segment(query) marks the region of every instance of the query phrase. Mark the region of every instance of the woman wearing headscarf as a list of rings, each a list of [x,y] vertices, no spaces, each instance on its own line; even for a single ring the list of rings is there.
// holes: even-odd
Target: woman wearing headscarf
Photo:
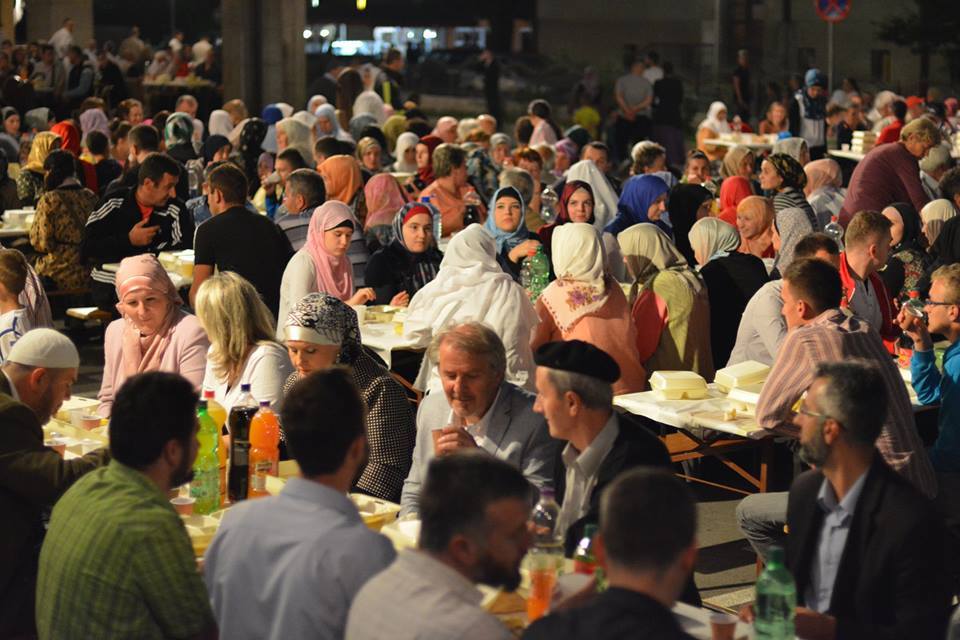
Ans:
[[[834,160],[825,158],[808,163],[804,167],[807,181],[804,192],[808,201],[816,216],[821,229],[825,227],[834,216],[839,216],[846,193],[842,186],[842,173],[840,165]]]
[[[299,300],[284,322],[285,344],[296,370],[289,376],[284,386],[284,395],[300,380],[312,372],[336,366],[346,367],[365,405],[365,429],[368,451],[367,461],[350,489],[397,503],[410,466],[416,438],[415,415],[403,389],[387,370],[364,350],[361,343],[357,314],[340,300],[327,294],[312,293]]]
[[[387,118],[382,127],[382,131],[385,137],[387,145],[386,152],[394,154],[399,137],[407,131],[407,120],[405,115],[395,114]]]
[[[306,241],[303,247],[294,254],[285,268],[280,287],[280,303],[278,317],[286,317],[294,305],[305,295],[316,292],[326,293],[345,301],[348,305],[361,305],[374,299],[376,293],[370,288],[354,289],[354,274],[348,251],[354,234],[359,232],[361,226],[347,205],[335,200],[329,200],[315,210],[310,220]],[[282,331],[277,331],[278,338],[283,338]]]
[[[352,139],[358,141],[366,135],[365,132],[369,126],[376,127],[376,121],[373,115],[367,114],[357,114],[352,118],[348,124],[348,128]]]
[[[263,108],[261,115],[262,119],[267,123],[268,127],[262,147],[266,151],[277,154],[276,133],[276,123],[283,119],[283,113],[276,104],[270,104]]]
[[[755,166],[756,158],[753,152],[749,147],[742,145],[736,145],[731,147],[724,157],[720,171],[721,177],[725,180],[732,177],[738,176],[748,180],[752,180],[755,172]]]
[[[199,390],[203,378],[209,344],[206,333],[196,317],[182,310],[183,303],[168,275],[155,256],[147,254],[124,258],[116,275],[117,308],[122,317],[110,323],[105,333],[103,378],[98,397],[100,403],[98,411],[102,417],[109,417],[116,392],[129,377],[149,371],[164,371],[182,375]]]
[[[47,158],[44,164],[46,174],[44,192],[37,202],[35,220],[29,231],[29,241],[38,255],[35,266],[38,273],[52,281],[57,289],[66,290],[87,288],[90,269],[80,258],[80,246],[86,223],[97,202],[97,195],[82,186],[76,176],[76,166],[73,156],[63,150],[54,150]]]
[[[324,95],[316,94],[311,96],[307,103],[306,108],[307,112],[314,113],[321,105],[329,103],[327,99]]]
[[[538,318],[525,290],[503,271],[496,259],[496,241],[480,224],[472,224],[452,238],[447,248],[436,277],[413,296],[408,309],[405,330],[423,347],[429,345],[433,333],[449,323],[474,320],[486,323],[502,338],[507,356],[506,381],[530,390],[534,388],[534,363],[530,343]],[[440,381],[435,369],[437,363],[428,352],[424,358],[416,384],[419,389],[440,391]]]
[[[97,194],[99,187],[96,174],[96,168],[90,163],[80,158],[82,150],[80,142],[80,133],[71,121],[61,121],[51,127],[51,132],[60,137],[61,141],[60,148],[70,153],[76,158],[81,170],[77,177],[84,186]]]
[[[50,126],[50,122],[52,118],[52,113],[50,109],[46,107],[39,107],[25,112],[24,117],[24,121],[27,131],[39,132],[48,131]]]
[[[359,115],[368,115],[373,117],[375,124],[379,127],[383,125],[386,121],[386,114],[382,98],[375,91],[364,91],[357,96],[353,104],[352,115],[351,120]]]
[[[99,108],[91,108],[84,111],[79,118],[82,135],[81,145],[85,145],[87,136],[91,131],[98,131],[103,134],[109,139],[111,134],[108,119],[104,112]]]
[[[316,134],[318,139],[324,137],[333,137],[340,141],[353,142],[353,139],[347,131],[341,129],[334,106],[330,104],[321,104],[314,113],[317,118],[315,125]]]
[[[895,203],[880,212],[891,222],[891,247],[885,268],[881,269],[878,273],[892,299],[902,302],[908,300],[910,291],[915,290],[925,270],[931,261],[923,247],[920,217],[910,203]]]
[[[784,154],[788,155],[798,162],[801,166],[805,166],[811,162],[809,148],[806,139],[799,137],[791,137],[781,139],[774,143],[771,154]]]
[[[240,164],[243,168],[249,182],[251,195],[255,194],[261,182],[258,172],[258,162],[262,151],[262,144],[267,131],[267,125],[261,118],[250,118],[243,124],[238,141],[238,150],[240,158]]]
[[[433,169],[432,156],[434,151],[443,141],[434,134],[421,137],[415,147],[415,159],[417,167],[416,174],[407,181],[406,188],[412,197],[419,197],[420,192],[436,179]]]
[[[714,139],[723,134],[730,133],[731,129],[727,119],[728,109],[722,101],[714,101],[709,107],[705,119],[699,123],[696,135],[696,148],[702,151],[711,162],[724,159],[728,147],[709,145],[704,142],[708,139]]]
[[[328,200],[335,200],[348,205],[356,212],[357,195],[362,192],[363,182],[359,165],[353,157],[344,155],[337,155],[326,159],[319,165],[318,170],[324,180],[326,188],[326,196]]]
[[[164,138],[166,146],[166,153],[182,164],[197,158],[196,150],[193,145],[193,137],[194,129],[193,120],[188,114],[181,112],[172,113],[167,119],[164,128]]]
[[[795,208],[785,208],[775,212],[772,233],[772,245],[775,251],[774,268],[777,274],[771,273],[771,278],[779,277],[794,260],[794,253],[797,243],[805,237],[817,230],[811,226],[809,219],[803,210]]]
[[[397,213],[406,203],[397,181],[388,173],[381,173],[370,178],[364,188],[364,196],[367,212],[364,224],[364,233],[368,242],[375,242],[379,246],[387,246],[393,238],[392,226]],[[367,269],[369,271],[369,262]]]
[[[557,278],[546,287],[536,302],[535,308],[540,321],[530,345],[534,351],[546,342],[580,340],[591,344],[611,355],[620,367],[621,377],[613,384],[614,394],[638,392],[646,387],[647,375],[636,351],[637,329],[632,320],[630,307],[620,285],[609,273],[605,267],[604,251],[597,232],[590,224],[575,222],[559,227],[553,235],[553,248],[552,261]]]
[[[2,127],[0,127],[0,150],[9,162],[19,162],[20,137],[20,118],[19,113],[14,107],[8,106],[0,110],[0,118],[2,118]]]
[[[594,198],[594,225],[599,231],[603,231],[606,226],[616,218],[619,196],[607,178],[592,160],[581,160],[571,166],[566,175],[566,181],[581,181],[590,185]]]
[[[234,127],[230,114],[222,109],[215,109],[209,116],[207,129],[210,135],[219,135],[228,136]]]
[[[772,259],[775,255],[773,244],[773,226],[774,212],[771,200],[760,196],[749,196],[740,202],[736,210],[736,226],[740,234],[741,244],[737,251],[750,254],[762,259]]]
[[[639,358],[647,372],[666,370],[694,371],[709,380],[715,375],[710,344],[710,314],[708,294],[701,278],[687,263],[668,236],[653,224],[645,223],[632,226],[619,235],[618,239],[633,285],[630,296],[633,322],[637,328],[637,347]]]
[[[742,242],[736,228],[715,218],[705,218],[698,221],[689,232],[689,238],[699,265],[699,272],[706,285],[710,304],[710,339],[713,362],[717,364],[727,363],[735,343],[740,321],[747,303],[769,278],[764,263],[756,256],[736,251]]]
[[[698,220],[709,216],[713,198],[711,192],[700,185],[692,184],[678,184],[671,189],[667,203],[674,241],[677,248],[687,261],[688,265],[693,266],[697,264],[694,254],[688,239],[688,233]]]
[[[62,140],[57,134],[50,132],[41,132],[34,137],[26,164],[22,168],[17,178],[17,195],[23,207],[35,207],[38,200],[44,189],[44,163],[50,152],[61,147]]]
[[[580,180],[566,181],[560,196],[557,209],[558,213],[555,222],[545,225],[538,230],[537,234],[548,257],[552,257],[552,236],[557,228],[571,222],[593,224],[595,219],[594,211],[595,207],[593,191],[589,184]]]
[[[201,155],[204,161],[205,166],[213,162],[227,160],[232,150],[232,146],[229,141],[225,136],[216,134],[208,137],[204,142],[201,148]]]
[[[414,173],[418,170],[416,158],[416,147],[419,141],[418,136],[411,132],[403,132],[396,138],[395,153],[396,160],[390,167],[390,171],[396,173]]]
[[[720,189],[719,201],[720,211],[718,218],[726,222],[732,226],[736,226],[737,207],[742,200],[753,195],[752,185],[749,180],[741,176],[733,176],[725,179],[722,183]]]
[[[945,222],[950,219],[954,218],[957,214],[956,209],[950,201],[946,199],[938,199],[932,201],[923,207],[921,211],[922,227],[922,231],[926,239],[926,243],[928,247],[933,248],[942,229]]]
[[[392,226],[392,241],[372,255],[367,265],[366,284],[375,290],[377,303],[407,306],[414,295],[436,277],[443,256],[437,248],[434,234],[433,221],[440,212],[428,203],[413,202],[403,205],[394,216]]]
[[[525,204],[520,192],[512,186],[500,187],[491,199],[489,207],[489,214],[483,226],[493,236],[497,246],[497,259],[506,272],[519,282],[522,262],[541,245],[536,234],[529,231],[524,223]]]
[[[636,224],[648,222],[652,223],[669,235],[673,232],[670,226],[662,217],[666,210],[666,203],[669,189],[667,185],[661,178],[650,175],[638,175],[630,178],[624,183],[622,192],[617,205],[617,217],[605,227],[605,231],[616,236],[622,231]]]
[[[807,178],[802,166],[793,158],[785,154],[773,154],[763,161],[760,176],[761,188],[774,193],[773,198],[774,209],[777,214],[786,209],[802,211],[812,232],[821,230],[817,217],[803,193]]]
[[[357,144],[356,153],[357,159],[360,164],[365,183],[372,177],[377,174],[382,170],[382,154],[383,150],[381,144],[375,139],[371,137],[364,137],[359,140]]]
[[[430,134],[439,137],[442,142],[451,143],[455,143],[457,138],[457,132],[458,120],[450,116],[443,116],[438,119],[434,128]]]
[[[305,166],[311,166],[313,158],[313,145],[311,129],[298,120],[291,118],[285,118],[276,123],[277,151],[281,152],[288,148],[296,149],[303,158]]]

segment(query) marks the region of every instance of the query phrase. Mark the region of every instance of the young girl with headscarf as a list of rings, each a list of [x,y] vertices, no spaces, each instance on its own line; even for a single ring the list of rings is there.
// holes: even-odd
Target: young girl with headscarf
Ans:
[[[590,224],[576,222],[560,226],[553,235],[553,249],[552,262],[557,278],[544,289],[535,306],[540,321],[530,345],[534,351],[545,342],[579,340],[590,343],[611,355],[620,367],[621,377],[613,385],[615,395],[642,391],[646,386],[647,375],[641,363],[636,349],[637,329],[632,320],[630,308],[622,289],[605,267],[604,251],[597,232]]]
[[[375,299],[375,291],[369,288],[354,289],[354,274],[348,252],[354,233],[360,233],[361,226],[347,205],[336,200],[329,200],[314,211],[311,217],[305,245],[295,253],[285,268],[280,287],[280,304],[278,317],[285,318],[293,306],[305,295],[316,292],[327,293],[352,305],[362,305]],[[278,331],[278,339],[283,339],[282,332]]]
[[[604,230],[616,236],[622,231],[636,224],[649,222],[654,224],[668,235],[672,234],[671,226],[662,218],[666,210],[666,202],[669,189],[667,185],[661,178],[650,175],[639,175],[632,177],[625,182],[618,202],[616,218],[606,226]]]
[[[716,218],[705,218],[698,221],[689,232],[689,238],[699,265],[699,272],[706,285],[710,304],[710,329],[712,357],[715,364],[726,364],[735,343],[740,321],[747,303],[761,286],[768,281],[767,271],[763,261],[753,255],[737,252],[741,242],[737,229]]]
[[[523,261],[541,245],[537,236],[528,230],[524,222],[525,205],[522,196],[517,189],[507,186],[497,190],[490,202],[489,214],[483,227],[494,237],[497,245],[498,261],[507,273],[508,273],[518,282]]]
[[[124,258],[116,275],[117,305],[121,318],[111,322],[106,331],[104,349],[105,362],[102,383],[98,395],[100,416],[109,417],[116,392],[129,377],[148,371],[164,371],[183,375],[199,390],[203,378],[209,341],[197,318],[183,311],[181,299],[168,275],[155,256],[147,254]]]
[[[393,217],[392,230],[392,241],[372,255],[367,265],[366,284],[375,290],[377,303],[406,306],[414,295],[436,277],[443,256],[437,248],[433,230],[433,221],[440,212],[428,203],[412,202],[402,206]]]

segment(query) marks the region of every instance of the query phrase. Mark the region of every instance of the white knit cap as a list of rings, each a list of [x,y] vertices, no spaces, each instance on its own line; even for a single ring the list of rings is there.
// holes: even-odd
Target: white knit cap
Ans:
[[[78,368],[80,363],[78,351],[70,339],[55,330],[47,328],[38,328],[29,331],[17,340],[9,354],[7,360],[22,365],[56,369],[65,369]]]

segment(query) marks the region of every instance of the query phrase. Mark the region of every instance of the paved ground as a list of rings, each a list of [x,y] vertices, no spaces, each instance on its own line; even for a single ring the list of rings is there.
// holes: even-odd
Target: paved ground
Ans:
[[[700,550],[696,573],[696,581],[704,600],[713,605],[734,608],[753,599],[753,584],[756,578],[755,556],[736,525],[735,510],[739,498],[736,494],[695,483],[690,483],[699,500],[698,511],[699,516],[698,539]],[[81,356],[81,366],[73,394],[94,398],[99,390],[103,364],[103,345],[99,335],[91,335],[78,345]],[[733,473],[715,461],[708,460],[699,465],[695,473],[717,482],[728,483],[746,489],[745,484]]]

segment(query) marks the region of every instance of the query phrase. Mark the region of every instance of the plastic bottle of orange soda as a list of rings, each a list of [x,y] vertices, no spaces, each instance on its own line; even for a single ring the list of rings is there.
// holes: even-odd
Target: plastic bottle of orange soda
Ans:
[[[266,475],[278,476],[280,425],[277,415],[270,409],[270,401],[260,401],[260,409],[251,420],[250,429],[250,440],[248,498],[254,498],[269,495],[266,488]]]
[[[217,427],[220,438],[217,449],[220,479],[219,483],[220,491],[220,504],[221,508],[225,502],[227,486],[226,477],[228,454],[228,444],[223,435],[223,428],[227,420],[227,413],[224,407],[215,400],[215,394],[213,390],[205,389],[203,392],[203,398],[207,404],[207,413],[214,421]]]

